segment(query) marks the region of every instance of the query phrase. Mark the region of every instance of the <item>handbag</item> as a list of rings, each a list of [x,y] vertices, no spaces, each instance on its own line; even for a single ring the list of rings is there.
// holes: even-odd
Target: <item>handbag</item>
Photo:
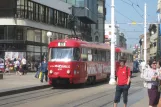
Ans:
[[[158,92],[161,92],[161,80],[158,80]]]
[[[42,70],[39,74],[39,79],[41,79],[42,75]]]

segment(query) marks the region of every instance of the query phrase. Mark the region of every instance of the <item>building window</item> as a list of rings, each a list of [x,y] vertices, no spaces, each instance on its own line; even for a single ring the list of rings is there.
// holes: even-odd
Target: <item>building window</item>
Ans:
[[[50,24],[58,26],[67,28],[67,21],[68,23],[67,16],[68,14],[61,11],[59,11],[55,9],[39,4],[35,2],[33,2],[29,0],[17,0],[17,17],[20,18],[24,18],[32,20],[39,22],[44,22],[42,23]],[[69,1],[72,3],[75,1]]]
[[[97,19],[96,28],[97,30],[98,28],[98,21]]]
[[[33,2],[29,1],[28,2],[28,18],[31,20],[33,20]]]
[[[67,3],[74,5],[76,5],[76,0],[67,0]]]
[[[49,23],[53,25],[54,23],[54,13],[53,9],[50,8],[49,11]]]
[[[154,46],[155,47],[157,43],[155,41]]]
[[[17,0],[17,17],[20,18],[24,18],[24,0]]]
[[[24,32],[23,27],[16,27],[16,31],[15,36],[16,36],[16,40],[24,40]]]
[[[5,35],[4,30],[4,26],[0,26],[0,40],[4,40],[5,38],[4,37]]]
[[[84,0],[76,0],[76,6],[79,7],[84,7],[85,5]]]
[[[15,28],[17,27],[11,26],[6,26],[6,30],[5,28],[6,32],[8,41],[9,40],[15,40]]]
[[[48,43],[48,42],[47,39],[48,41],[47,36],[47,32],[43,30],[42,33],[42,43]]]
[[[41,42],[41,34],[42,34],[41,30],[35,30],[35,42]]]

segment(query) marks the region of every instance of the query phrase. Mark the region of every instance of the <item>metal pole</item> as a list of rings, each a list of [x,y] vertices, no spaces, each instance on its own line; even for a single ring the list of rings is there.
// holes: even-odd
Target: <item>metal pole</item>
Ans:
[[[145,2],[144,11],[144,60],[146,65],[147,63],[147,56],[146,58],[147,54],[147,45],[146,47],[147,43],[147,35],[146,34],[147,30],[146,32],[147,27],[146,16],[147,12],[146,14],[146,4]]]
[[[109,84],[113,85],[116,84],[115,77],[115,34],[114,36],[115,28],[114,13],[114,0],[111,0],[111,26],[112,30],[111,34],[112,32],[111,37],[111,72]]]

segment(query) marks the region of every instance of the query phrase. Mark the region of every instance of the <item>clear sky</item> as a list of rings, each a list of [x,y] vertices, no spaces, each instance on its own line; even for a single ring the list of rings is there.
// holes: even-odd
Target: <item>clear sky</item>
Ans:
[[[141,23],[145,22],[144,21],[144,4],[147,3],[147,22],[149,23],[156,22],[158,18],[157,17],[157,4],[158,0],[115,0],[115,22],[117,22],[119,24],[121,32],[123,32],[124,33],[126,38],[127,38],[127,42],[128,48],[132,48],[135,44],[139,44],[139,36],[142,34],[144,34],[144,25],[134,25],[124,24],[127,23],[131,23],[133,21]],[[106,0],[106,10],[107,8],[106,17],[106,22],[109,23],[110,23],[111,19],[111,10],[109,6],[111,5],[111,0]],[[148,27],[147,30],[148,32]]]

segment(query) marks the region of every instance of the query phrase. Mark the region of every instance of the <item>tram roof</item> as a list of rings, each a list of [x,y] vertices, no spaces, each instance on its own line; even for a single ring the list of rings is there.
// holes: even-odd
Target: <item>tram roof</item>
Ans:
[[[61,40],[55,40],[49,43],[49,48],[54,47],[85,47],[90,48],[105,49],[110,49],[110,45],[105,44],[101,43],[91,42],[84,41],[77,39],[63,39]],[[67,45],[63,46],[58,46],[58,43],[64,43]]]
[[[121,52],[125,53],[132,54],[132,51],[122,48],[118,47],[116,47],[115,50],[117,52]]]

